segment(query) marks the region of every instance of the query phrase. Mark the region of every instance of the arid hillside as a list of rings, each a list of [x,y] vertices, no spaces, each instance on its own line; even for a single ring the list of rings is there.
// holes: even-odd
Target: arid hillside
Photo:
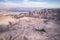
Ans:
[[[60,9],[42,9],[40,10],[35,10],[28,12],[21,12],[23,13],[19,12],[7,12],[3,13],[5,12],[0,12],[0,40],[60,40]],[[14,15],[14,13],[15,13],[15,14]],[[7,24],[6,25],[6,23],[7,23]]]
[[[60,9],[43,9],[41,10],[37,10],[29,12],[29,16],[42,18],[51,19],[55,19],[60,20],[59,17],[60,19]]]
[[[18,18],[25,17],[30,17],[41,18],[50,19],[59,20],[60,22],[60,8],[55,8],[57,9],[47,9],[35,10],[27,12],[23,12],[19,13],[20,12],[16,13],[19,14],[14,16]]]

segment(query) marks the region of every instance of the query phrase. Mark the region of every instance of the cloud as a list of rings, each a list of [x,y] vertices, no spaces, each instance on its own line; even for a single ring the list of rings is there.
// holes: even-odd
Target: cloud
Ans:
[[[0,7],[7,7],[5,8],[10,7],[44,7],[48,8],[51,7],[49,8],[54,7],[52,8],[56,7],[60,7],[59,3],[55,3],[43,2],[32,1],[26,0],[0,0],[1,2],[0,3]]]
[[[18,7],[19,5],[19,4],[11,2],[0,2],[0,6],[1,4],[0,8],[1,6],[8,7],[6,8],[11,7]]]
[[[21,0],[24,1],[22,2],[17,2],[19,1],[22,1],[20,0],[14,0],[18,3],[13,2],[15,1],[13,0],[3,0],[6,2],[0,2],[1,7],[3,5],[6,7],[43,7],[41,6],[48,3],[46,2],[33,2],[28,0]]]
[[[24,0],[24,2],[19,3],[9,2],[11,1],[5,2],[0,2],[0,5],[5,5],[7,7],[43,7],[41,6],[48,3],[46,2],[28,2],[28,0]]]
[[[24,0],[24,2],[28,2],[30,0]]]
[[[47,2],[24,2],[23,5],[26,5],[28,7],[40,7],[45,4],[47,4]]]

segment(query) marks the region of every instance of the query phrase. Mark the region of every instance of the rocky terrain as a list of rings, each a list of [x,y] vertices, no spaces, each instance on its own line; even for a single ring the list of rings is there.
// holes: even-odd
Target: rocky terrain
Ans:
[[[41,18],[39,17],[43,18],[52,19],[58,18],[60,14],[58,13],[60,13],[60,9],[43,9],[41,10],[37,10],[30,12],[30,16],[37,17]],[[59,18],[59,20],[60,20],[60,19]]]
[[[0,16],[0,20],[2,20],[2,25],[0,24],[0,40],[60,40],[60,19],[59,18],[60,18],[60,9],[42,9],[42,10],[34,10],[34,11],[31,11],[27,13],[20,13],[18,12],[19,13],[14,15],[13,12],[11,14],[8,12],[10,14],[4,13],[3,15],[1,12],[0,15],[4,16],[3,18]],[[8,25],[4,25],[4,22],[6,23],[7,22],[7,23],[10,23]],[[8,20],[8,18],[10,18],[9,21],[7,21]],[[14,20],[12,21],[12,17]],[[14,24],[11,23],[15,22]],[[16,22],[18,20],[18,22]],[[4,18],[6,18],[4,19]],[[7,19],[5,20],[5,19]],[[9,17],[8,17],[9,16]],[[0,22],[1,22],[1,21]],[[4,22],[3,21],[4,21]],[[6,21],[6,22],[5,21]],[[11,21],[12,21],[12,22]]]
[[[35,10],[24,13],[19,13],[18,15],[20,16],[14,15],[18,18],[23,17],[28,17],[41,18],[50,19],[59,20],[60,21],[59,17],[60,19],[60,8],[55,8],[57,9],[47,9]]]

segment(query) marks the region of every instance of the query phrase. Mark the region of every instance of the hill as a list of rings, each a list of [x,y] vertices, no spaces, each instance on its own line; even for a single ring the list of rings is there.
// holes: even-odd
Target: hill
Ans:
[[[1,21],[0,22],[3,22],[3,24],[6,24],[4,22],[7,22],[8,23],[8,25],[0,25],[0,40],[60,40],[60,8],[56,8],[56,9],[41,9],[41,10],[33,10],[33,11],[29,11],[29,12],[0,12],[0,15],[4,15],[4,16],[0,17],[0,19]],[[9,24],[10,21],[12,21],[12,23],[14,22],[14,24],[11,25],[11,24]],[[18,18],[18,22],[16,22]],[[9,16],[9,17],[8,16]],[[2,17],[3,17],[3,18]],[[15,20],[16,19],[16,20]],[[6,21],[5,20],[6,20]],[[8,21],[7,21],[8,20]],[[4,22],[3,22],[4,21]],[[15,22],[14,21],[15,21]],[[58,22],[57,22],[58,21]]]

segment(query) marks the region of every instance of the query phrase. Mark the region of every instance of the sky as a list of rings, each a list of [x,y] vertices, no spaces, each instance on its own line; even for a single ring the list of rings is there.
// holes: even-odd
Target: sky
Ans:
[[[38,7],[51,8],[60,8],[60,0],[0,0],[0,7]]]

